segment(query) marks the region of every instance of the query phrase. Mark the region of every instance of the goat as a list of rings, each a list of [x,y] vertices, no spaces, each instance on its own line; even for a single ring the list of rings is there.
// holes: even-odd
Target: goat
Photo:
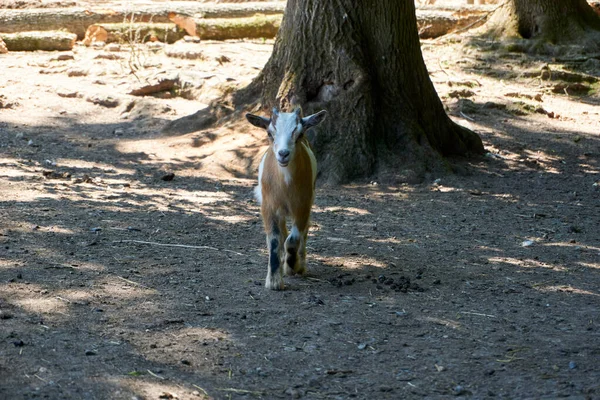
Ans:
[[[258,185],[255,189],[255,197],[261,205],[261,213],[265,230],[269,254],[268,269],[265,285],[267,289],[280,290],[284,289],[283,272],[288,275],[305,273],[306,267],[306,244],[311,210],[314,199],[314,191],[317,172],[317,163],[310,144],[303,133],[310,128],[322,122],[327,114],[324,110],[302,119],[300,107],[290,113],[280,112],[274,107],[271,118],[267,118],[247,113],[246,118],[252,125],[265,129],[268,133],[269,147],[261,159],[258,174]],[[292,228],[288,237],[286,218],[291,218]]]

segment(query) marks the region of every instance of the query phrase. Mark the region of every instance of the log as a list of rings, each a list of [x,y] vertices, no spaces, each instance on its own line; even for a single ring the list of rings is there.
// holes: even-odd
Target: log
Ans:
[[[0,39],[0,54],[4,54],[8,52],[8,48],[7,48],[5,43],[2,38],[1,36]]]
[[[282,15],[263,15],[246,18],[220,19],[201,19],[197,20],[196,29],[197,35],[204,40],[221,40],[247,38],[272,38],[276,36],[282,19]]]
[[[10,33],[34,30],[42,31],[63,29],[76,34],[79,40],[83,39],[88,28],[92,25],[138,22],[167,23],[173,21],[173,14],[184,16],[192,16],[197,20],[204,19],[197,23],[198,34],[205,39],[231,39],[243,37],[256,38],[275,36],[274,26],[278,27],[286,2],[230,3],[204,4],[190,1],[189,4],[147,6],[127,7],[116,7],[112,9],[92,9],[88,10],[81,8],[7,10],[0,10],[0,32]],[[464,8],[450,7],[439,8],[427,7],[417,10],[418,25],[424,39],[436,37],[465,26],[490,10],[490,6]],[[222,22],[219,28],[214,28],[217,19],[242,19],[237,22]],[[247,20],[258,13],[265,16],[262,22]],[[233,34],[237,31],[242,33]]]
[[[62,31],[47,31],[43,32],[35,31],[33,32],[26,32],[6,34],[2,34],[2,37],[9,51],[35,51],[39,50],[46,51],[65,51],[72,50],[76,40],[77,36],[74,34]]]
[[[179,28],[175,24],[169,23],[107,23],[103,24],[96,24],[89,27],[83,42],[84,45],[89,45],[93,42],[92,38],[97,38],[102,29],[106,32],[106,40],[96,39],[96,41],[104,41],[107,43],[140,43],[157,40],[166,43],[173,43],[181,39],[186,35],[185,31]]]
[[[417,23],[419,31],[419,37],[422,39],[430,39],[445,35],[455,30],[463,28],[482,19],[482,13],[476,12],[478,13],[458,15],[452,12],[444,11],[417,10]]]
[[[242,18],[260,14],[268,15],[283,14],[286,2],[229,3],[205,4],[193,2],[184,4],[179,3],[175,5],[163,4],[146,6],[138,5],[134,7],[115,7],[110,9],[58,8],[50,9],[0,10],[0,32],[11,33],[35,30],[42,31],[63,29],[76,34],[80,40],[84,38],[85,32],[90,25],[96,24],[134,22],[169,23],[169,12],[199,18]]]

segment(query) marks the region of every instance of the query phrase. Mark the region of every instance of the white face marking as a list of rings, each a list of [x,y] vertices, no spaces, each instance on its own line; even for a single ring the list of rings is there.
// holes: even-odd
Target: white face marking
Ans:
[[[275,125],[271,124],[269,130],[273,136],[273,144],[272,149],[280,166],[285,167],[293,157],[296,141],[302,132],[303,128],[300,117],[297,113],[293,112],[291,113],[279,113],[275,119]],[[284,153],[289,152],[287,156]]]

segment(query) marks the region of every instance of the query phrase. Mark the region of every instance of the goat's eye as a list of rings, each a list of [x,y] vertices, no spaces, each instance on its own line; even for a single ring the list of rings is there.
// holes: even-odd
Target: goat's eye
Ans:
[[[273,135],[271,131],[267,131],[268,137],[268,138],[272,140],[273,139]]]

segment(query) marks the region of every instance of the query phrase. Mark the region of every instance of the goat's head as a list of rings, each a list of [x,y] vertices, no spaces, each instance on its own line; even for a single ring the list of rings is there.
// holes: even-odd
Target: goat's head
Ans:
[[[297,142],[309,128],[317,125],[323,121],[327,113],[323,110],[319,112],[303,118],[301,115],[301,110],[299,107],[290,113],[283,113],[274,108],[272,114],[271,118],[267,118],[251,114],[246,114],[247,120],[253,125],[264,129],[267,131],[272,150],[280,166],[285,167],[289,164],[293,157]]]

